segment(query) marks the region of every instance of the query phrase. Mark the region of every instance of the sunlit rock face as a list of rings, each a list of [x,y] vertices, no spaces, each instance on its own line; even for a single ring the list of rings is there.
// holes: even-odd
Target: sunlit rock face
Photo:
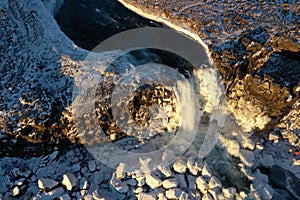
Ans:
[[[290,107],[299,97],[298,87],[300,78],[299,65],[300,37],[299,33],[300,13],[299,9],[300,5],[297,0],[289,3],[279,2],[241,1],[237,2],[213,1],[202,2],[196,1],[161,1],[149,0],[145,1],[125,0],[120,0],[125,6],[143,16],[162,22],[175,29],[189,35],[195,39],[201,38],[208,45],[214,62],[220,71],[227,86],[227,98],[228,108],[244,131],[258,130],[273,127],[284,114],[289,111]]]

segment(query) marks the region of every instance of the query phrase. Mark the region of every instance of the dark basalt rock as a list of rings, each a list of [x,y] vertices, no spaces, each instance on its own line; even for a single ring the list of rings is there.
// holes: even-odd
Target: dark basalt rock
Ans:
[[[275,52],[271,54],[268,60],[259,70],[252,72],[253,75],[257,75],[261,77],[265,76],[270,78],[274,80],[274,83],[279,85],[283,87],[286,86],[291,93],[295,96],[293,88],[299,85],[298,84],[300,79],[300,52],[282,51],[280,52]]]

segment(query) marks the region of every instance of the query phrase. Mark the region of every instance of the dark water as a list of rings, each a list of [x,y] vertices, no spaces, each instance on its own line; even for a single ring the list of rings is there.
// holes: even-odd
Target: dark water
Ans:
[[[120,3],[113,0],[65,0],[59,12],[55,18],[62,31],[78,46],[88,50],[91,50],[104,40],[118,33],[131,29],[142,27],[161,27],[162,25],[156,22],[144,18],[129,10]]]
[[[114,35],[130,29],[145,27],[167,27],[161,24],[142,17],[135,13],[129,10],[120,3],[114,0],[91,0],[87,1],[83,0],[65,0],[59,12],[55,17],[61,29],[75,44],[84,49],[91,50],[103,41]],[[164,64],[175,68],[186,77],[190,76],[192,69],[192,65],[183,58],[173,53],[156,49],[143,49],[133,51],[123,56],[128,57],[129,64],[139,65],[151,62]]]

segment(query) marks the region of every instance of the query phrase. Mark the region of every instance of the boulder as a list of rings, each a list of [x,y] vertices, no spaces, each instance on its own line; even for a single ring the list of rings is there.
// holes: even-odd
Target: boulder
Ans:
[[[70,173],[68,173],[68,172],[64,174],[63,177],[62,184],[66,186],[64,187],[68,188],[66,189],[70,191],[77,189],[78,185],[78,180],[74,174]]]
[[[38,181],[38,187],[42,190],[51,190],[56,187],[59,183],[57,181],[47,178],[40,178]]]

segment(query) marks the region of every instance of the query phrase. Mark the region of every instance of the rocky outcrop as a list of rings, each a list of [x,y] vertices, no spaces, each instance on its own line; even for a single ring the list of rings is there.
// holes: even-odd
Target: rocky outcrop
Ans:
[[[56,138],[66,138],[63,133],[64,122],[61,118],[63,110],[71,103],[73,80],[69,73],[62,73],[62,60],[64,55],[75,60],[84,58],[87,52],[75,46],[73,42],[62,33],[53,17],[53,12],[57,12],[60,1],[49,1],[45,3],[36,0],[29,3],[25,1],[2,1],[0,5],[0,28],[1,38],[0,40],[1,62],[0,66],[1,70],[0,77],[1,81],[0,108],[0,120],[1,154],[8,152],[15,154],[15,155],[38,154],[51,149],[51,143],[56,143]],[[29,145],[34,149],[39,148],[39,151],[32,151],[25,148]],[[39,143],[42,145],[37,146],[32,143]]]
[[[161,1],[149,0],[145,1],[127,0],[119,0],[127,7],[145,17],[164,23],[173,28],[188,35],[196,40],[202,39],[208,45],[214,62],[220,71],[226,84],[228,108],[245,131],[268,129],[278,123],[279,119],[290,110],[291,106],[299,97],[300,64],[299,59],[300,44],[299,27],[300,20],[299,15],[299,2],[283,3],[277,2],[241,1],[237,3],[213,1],[204,2],[192,1]],[[280,77],[291,77],[286,79]]]

